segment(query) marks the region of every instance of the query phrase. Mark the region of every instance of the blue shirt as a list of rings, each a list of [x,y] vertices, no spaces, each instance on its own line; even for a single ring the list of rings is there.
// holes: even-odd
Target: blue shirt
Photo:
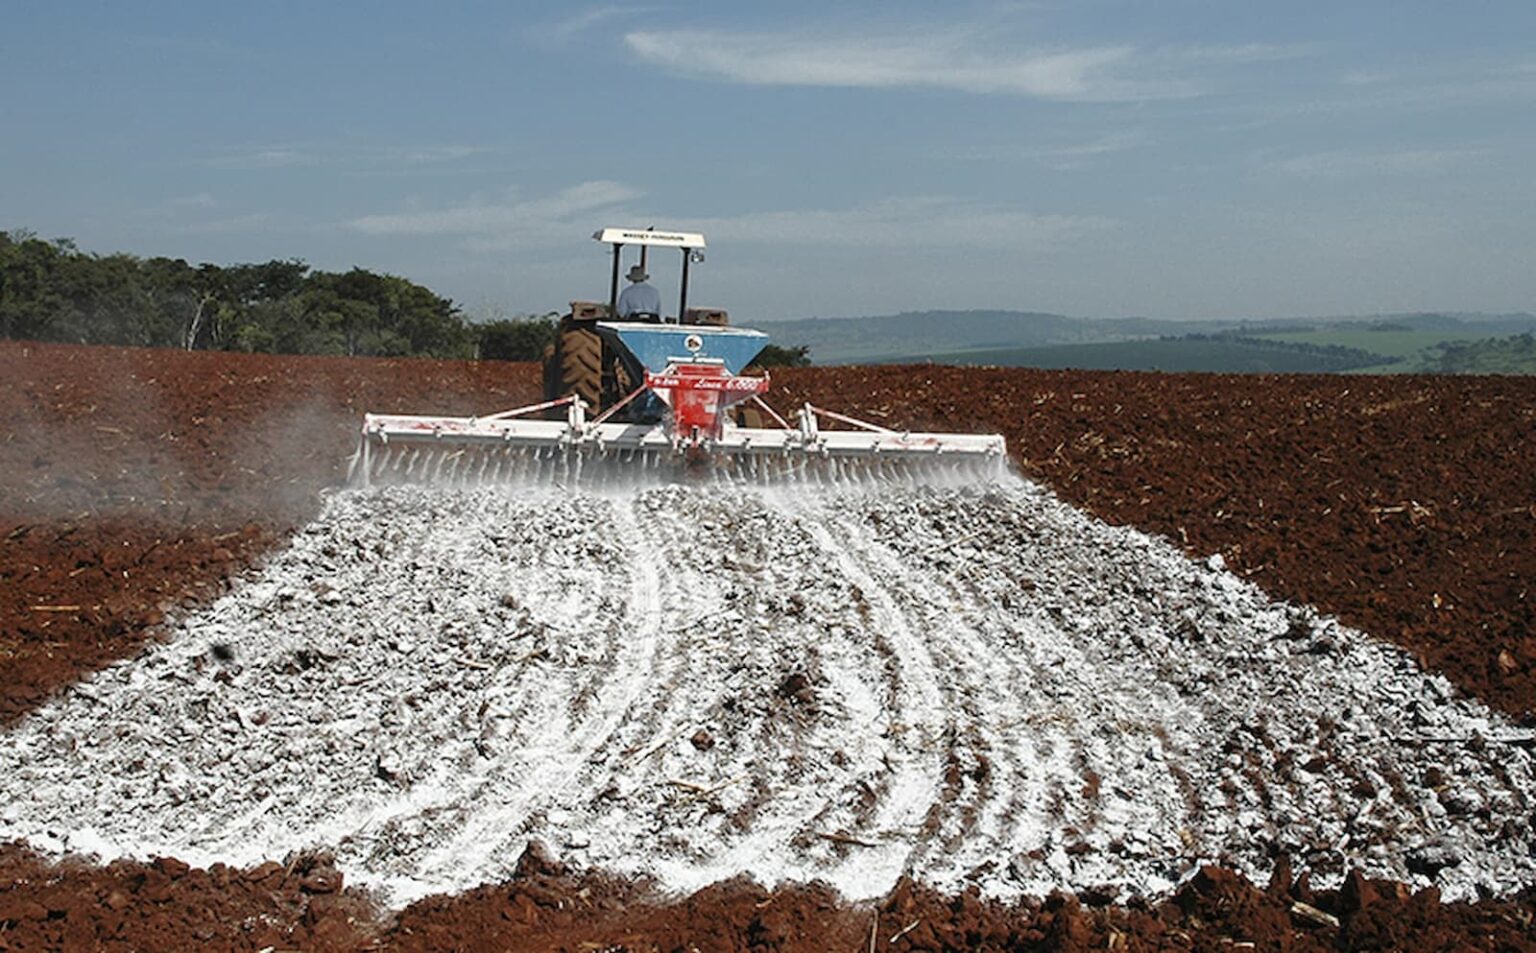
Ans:
[[[620,317],[628,317],[637,313],[661,314],[661,298],[659,292],[652,286],[644,282],[631,283],[622,291],[617,302],[617,309]]]

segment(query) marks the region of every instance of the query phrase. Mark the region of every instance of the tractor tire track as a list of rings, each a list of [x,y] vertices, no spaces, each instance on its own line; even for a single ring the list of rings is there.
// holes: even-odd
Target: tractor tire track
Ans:
[[[893,512],[871,509],[869,516],[881,527],[898,527],[880,535],[883,545],[870,556],[881,560],[890,574],[900,574],[900,590],[950,672],[951,704],[964,714],[963,696],[981,693],[984,700],[973,707],[994,712],[1020,706],[1033,713],[1046,710],[1036,687],[1053,676],[1041,665],[1020,667],[1016,660],[1029,654],[1018,650],[1040,639],[1040,631],[1016,631],[1013,651],[1004,650],[982,620],[991,614],[977,611],[976,591],[956,575],[957,560],[942,547],[905,547],[898,556],[887,544],[901,544],[901,525],[925,521],[916,508]],[[1040,722],[1013,746],[982,717],[974,716],[965,721],[961,730],[987,738],[972,758],[988,757],[989,776],[996,776],[1000,790],[1015,793],[990,804],[980,784],[966,802],[957,796],[940,806],[944,840],[931,864],[956,875],[995,864],[1001,850],[1020,849],[1011,843],[1013,832],[1026,832],[1023,850],[1038,851],[1051,845],[1037,834],[1069,821],[1065,809],[1083,786],[1074,766],[1082,758],[1075,737],[1069,733],[1054,740],[1045,737],[1052,722]],[[955,538],[946,527],[939,538]]]
[[[861,505],[855,496],[845,500],[835,498],[823,507],[822,516],[867,576],[880,578],[883,594],[904,617],[907,631],[922,632],[923,657],[933,674],[941,708],[947,712],[943,726],[941,785],[929,806],[909,860],[910,867],[926,866],[930,854],[948,855],[970,838],[987,839],[979,826],[986,807],[994,770],[1012,776],[1014,765],[998,757],[998,742],[981,712],[1003,708],[1014,673],[1001,664],[977,636],[965,603],[954,600],[955,591],[940,576],[920,572],[915,555],[895,553],[869,526],[899,525],[904,516]]]
[[[955,727],[946,712],[945,696],[927,639],[918,635],[900,598],[886,583],[898,581],[861,546],[862,529],[839,517],[839,499],[833,495],[830,506],[818,499],[818,505],[808,505],[805,497],[781,497],[781,505],[802,517],[803,523],[841,577],[849,583],[861,608],[867,606],[867,630],[881,632],[894,652],[901,689],[890,701],[894,718],[904,729],[883,756],[890,774],[884,797],[873,806],[873,817],[851,833],[872,838],[891,877],[910,869],[921,854],[920,844],[934,833],[930,828],[930,813],[942,790],[945,771],[944,744]],[[869,858],[860,858],[867,870]]]
[[[533,814],[557,808],[593,756],[611,739],[636,698],[648,687],[660,640],[662,609],[657,557],[627,501],[606,501],[602,519],[592,520],[593,531],[610,536],[619,546],[617,565],[607,567],[609,572],[622,567],[629,582],[624,614],[618,624],[609,628],[615,664],[586,672],[586,682],[602,681],[592,692],[601,702],[576,721],[561,720],[546,729],[541,742],[525,742],[520,750],[533,756],[501,760],[489,773],[494,790],[481,789],[473,799],[477,810],[453,837],[444,839],[419,864],[420,875],[429,880],[468,872],[494,878],[494,859],[518,852]],[[566,696],[573,699],[587,693],[571,689]]]
[[[744,869],[771,880],[779,870],[806,880],[837,870],[839,849],[814,837],[814,833],[847,827],[850,803],[864,800],[867,791],[878,805],[886,782],[870,786],[887,747],[864,740],[850,746],[846,727],[850,720],[867,727],[885,718],[883,699],[902,696],[892,688],[865,684],[869,672],[889,672],[868,638],[860,608],[848,600],[846,579],[814,570],[828,559],[828,540],[813,527],[755,495],[716,506],[703,501],[690,522],[673,524],[663,545],[670,572],[692,594],[691,611],[706,618],[696,653],[687,661],[692,680],[684,687],[686,715],[653,729],[665,738],[677,734],[672,725],[708,726],[713,732],[710,754],[712,775],[694,780],[701,787],[725,783],[717,797],[696,798],[686,792],[624,805],[661,814],[683,856],[669,874],[702,884]],[[656,758],[659,771],[669,779],[698,776],[702,757],[682,741],[664,747]],[[741,540],[741,523],[759,524],[761,534]],[[728,645],[721,642],[721,628],[739,630]]]

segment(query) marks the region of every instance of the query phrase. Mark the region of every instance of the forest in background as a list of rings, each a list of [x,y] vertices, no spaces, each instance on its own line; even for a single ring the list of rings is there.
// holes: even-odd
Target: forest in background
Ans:
[[[453,301],[407,279],[357,268],[341,273],[318,271],[295,259],[223,266],[162,257],[144,258],[128,254],[97,255],[83,252],[69,239],[43,240],[28,232],[0,232],[0,338],[93,344],[299,354],[533,361],[541,359],[546,347],[555,341],[557,313],[476,322],[469,319]],[[808,348],[768,345],[755,363],[765,366],[810,364]]]
[[[70,239],[43,240],[26,233],[0,232],[0,337],[79,343],[285,353],[464,358],[476,355],[480,329],[468,323],[452,301],[406,279],[356,268],[344,273],[317,271],[297,259],[222,266],[161,257],[143,258],[127,254],[95,255],[80,251]]]

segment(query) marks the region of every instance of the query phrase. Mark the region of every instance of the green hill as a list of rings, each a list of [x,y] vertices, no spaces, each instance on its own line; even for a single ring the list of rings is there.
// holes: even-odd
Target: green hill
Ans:
[[[1473,342],[1455,342],[1441,346],[1437,369],[1438,373],[1455,374],[1481,374],[1536,375],[1536,337],[1528,332],[1506,338],[1487,339]]]
[[[1179,366],[1194,364],[1209,370],[1337,369],[1338,361],[1264,353],[1261,342],[1324,348],[1339,347],[1371,353],[1376,359],[1360,365],[1358,353],[1342,363],[1357,371],[1386,372],[1427,369],[1438,357],[1437,345],[1536,330],[1536,318],[1529,314],[1414,313],[1322,318],[1243,319],[1202,321],[1137,318],[1085,319],[1038,312],[972,310],[968,311],[930,311],[851,318],[812,318],[759,324],[777,343],[808,346],[817,364],[935,361],[972,364],[1025,362],[1033,366],[1143,367],[1148,353],[1158,354],[1158,362]],[[1209,345],[1180,347],[1056,350],[1074,346],[1124,344],[1200,335],[1246,338],[1261,344],[1219,347]],[[1223,354],[1234,362],[1231,367],[1206,365],[1219,363]]]
[[[1229,335],[1188,335],[1177,337],[1028,348],[1003,349],[935,355],[933,359],[942,363],[981,364],[1061,369],[1244,373],[1335,373],[1383,363],[1383,355],[1346,347],[1297,344]]]

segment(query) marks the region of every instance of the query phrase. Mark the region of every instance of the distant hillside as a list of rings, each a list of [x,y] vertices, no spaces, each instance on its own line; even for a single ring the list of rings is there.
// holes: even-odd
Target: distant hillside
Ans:
[[[1450,343],[1442,346],[1437,369],[1439,373],[1456,374],[1481,374],[1536,375],[1536,337],[1527,332],[1515,336],[1461,343]]]
[[[1340,322],[1303,329],[1260,330],[1255,332],[1268,340],[1301,344],[1340,346],[1364,350],[1383,356],[1380,364],[1354,369],[1364,373],[1520,373],[1516,370],[1469,371],[1455,365],[1462,360],[1475,363],[1484,360],[1496,361],[1497,348],[1490,348],[1477,357],[1458,358],[1448,365],[1445,360],[1448,351],[1465,347],[1476,349],[1479,344],[1500,340],[1499,335],[1532,333],[1536,328],[1536,319],[1528,315],[1507,315],[1480,317],[1430,314],[1419,314]]]
[[[940,353],[955,354],[970,351],[1080,343],[1186,333],[1212,328],[1209,323],[1160,321],[1140,318],[1100,320],[1074,318],[1048,312],[979,311],[929,311],[854,318],[815,318],[763,323],[757,325],[781,345],[809,345],[812,359],[819,364],[863,363],[926,360]]]
[[[1256,373],[1336,373],[1382,364],[1382,356],[1368,351],[1334,345],[1307,345],[1227,334],[1215,334],[1054,346],[1049,347],[966,352],[962,355],[936,355],[935,360],[941,363],[991,364],[1023,367],[1185,372]]]
[[[1348,370],[1387,373],[1436,370],[1442,345],[1536,331],[1536,316],[1527,313],[1495,314],[1429,312],[1317,318],[1240,319],[1199,321],[1138,318],[1084,319],[1048,313],[1005,311],[929,311],[867,317],[763,322],[760,326],[781,346],[808,346],[815,364],[924,362],[1116,369],[1206,370],[1236,372],[1288,371],[1337,372]],[[1224,338],[1221,342],[1200,340],[1209,337]],[[1160,343],[1178,337],[1186,341]],[[1138,347],[1110,346],[1133,343]]]
[[[935,351],[936,346],[948,351],[1053,343],[1084,340],[1083,322],[1062,315],[1029,312],[973,311],[965,312],[916,312],[893,315],[834,319],[814,318],[761,324],[776,342],[809,346],[814,362],[822,364],[877,362]]]
[[[1425,312],[1419,313],[1377,315],[1366,318],[1359,317],[1332,319],[1326,324],[1363,324],[1372,330],[1401,326],[1419,331],[1434,331],[1458,337],[1474,338],[1525,333],[1536,329],[1536,315],[1524,312],[1496,314],[1448,312]]]

